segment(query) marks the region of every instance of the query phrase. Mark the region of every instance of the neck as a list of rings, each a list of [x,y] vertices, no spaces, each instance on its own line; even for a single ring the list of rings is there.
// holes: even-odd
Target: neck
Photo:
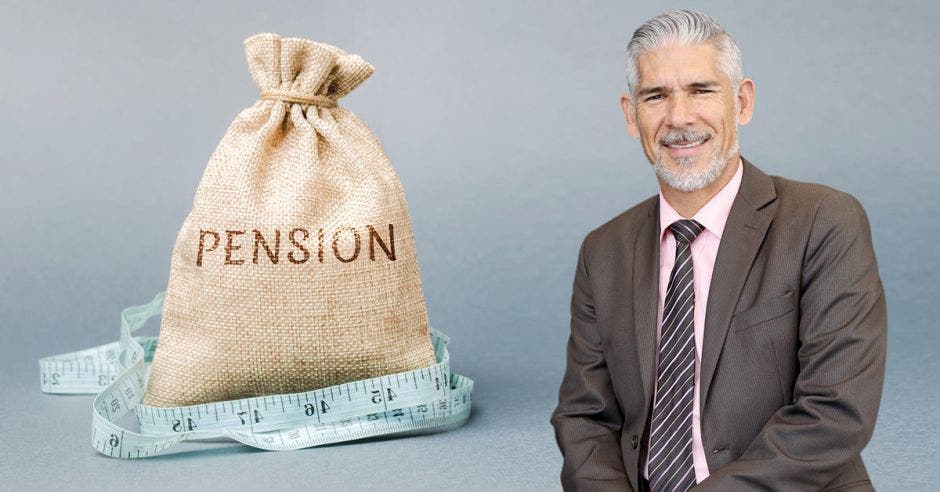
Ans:
[[[740,154],[738,153],[728,161],[721,173],[713,182],[701,189],[690,191],[684,191],[673,188],[659,179],[661,191],[665,199],[673,209],[683,217],[687,219],[692,217],[722,189],[731,179],[737,170]]]

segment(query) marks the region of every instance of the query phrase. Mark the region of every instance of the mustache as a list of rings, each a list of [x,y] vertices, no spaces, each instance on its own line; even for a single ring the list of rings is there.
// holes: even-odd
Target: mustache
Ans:
[[[679,130],[675,130],[669,132],[661,137],[659,141],[661,145],[681,145],[701,140],[704,140],[712,137],[712,135],[709,131]]]

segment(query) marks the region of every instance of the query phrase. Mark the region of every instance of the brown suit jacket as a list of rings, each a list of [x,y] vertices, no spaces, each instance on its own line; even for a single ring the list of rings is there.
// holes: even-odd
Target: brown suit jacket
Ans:
[[[769,176],[744,159],[743,179],[728,218],[716,258],[707,306],[701,365],[701,428],[710,476],[694,490],[839,490],[872,488],[860,454],[872,434],[881,397],[886,349],[886,304],[873,249],[867,216],[859,202],[849,194],[824,186]],[[654,361],[658,287],[659,221],[658,196],[651,197],[588,234],[581,246],[573,288],[566,371],[551,421],[564,459],[561,477],[565,490],[637,490],[645,452],[655,374]]]

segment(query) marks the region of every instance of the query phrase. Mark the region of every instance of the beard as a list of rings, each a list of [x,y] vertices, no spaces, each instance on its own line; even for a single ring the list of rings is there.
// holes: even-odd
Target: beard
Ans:
[[[686,156],[675,159],[678,169],[670,169],[665,165],[662,151],[656,153],[655,158],[651,163],[657,176],[670,187],[685,192],[695,191],[704,188],[713,182],[721,175],[728,163],[740,151],[736,134],[734,140],[728,151],[722,154],[718,146],[714,144],[709,160],[708,166],[701,170],[696,170],[694,166],[700,156]],[[679,144],[692,142],[704,138],[710,138],[714,136],[709,132],[696,132],[688,130],[670,132],[660,139],[660,144]]]

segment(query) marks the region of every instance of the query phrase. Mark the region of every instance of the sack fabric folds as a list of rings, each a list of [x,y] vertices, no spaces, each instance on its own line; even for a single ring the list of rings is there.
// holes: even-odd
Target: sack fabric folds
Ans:
[[[180,230],[174,247],[158,346],[154,357],[144,405],[167,407],[302,391],[428,366],[435,362],[412,230],[402,186],[376,137],[357,116],[336,103],[370,76],[374,68],[361,58],[325,44],[261,33],[244,41],[251,76],[261,90],[261,98],[235,118],[208,162],[191,210]]]

